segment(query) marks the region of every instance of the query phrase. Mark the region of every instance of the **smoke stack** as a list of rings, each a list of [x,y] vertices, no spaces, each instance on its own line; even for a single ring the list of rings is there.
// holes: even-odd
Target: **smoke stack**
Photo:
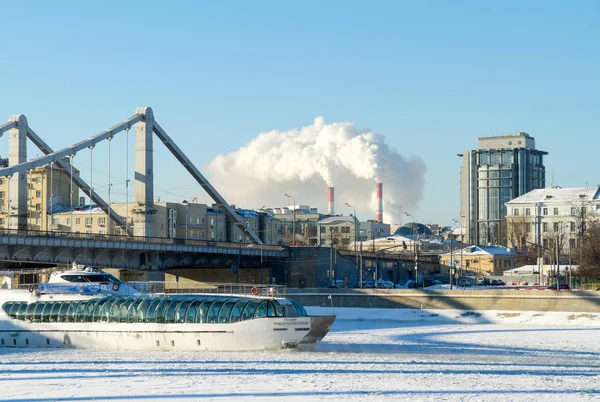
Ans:
[[[330,215],[334,215],[334,187],[329,187],[328,190],[328,214]]]
[[[376,192],[377,204],[376,221],[382,223],[383,215],[383,206],[382,191],[383,183],[377,183],[376,186]]]

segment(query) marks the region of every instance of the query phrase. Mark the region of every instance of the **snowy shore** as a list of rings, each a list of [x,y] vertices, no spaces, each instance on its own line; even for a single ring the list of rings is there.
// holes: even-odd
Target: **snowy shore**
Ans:
[[[571,401],[600,399],[600,313],[577,313],[369,309],[352,309],[313,307],[308,312],[328,314],[334,311],[338,318],[329,334],[314,352],[289,351],[250,353],[218,353],[134,352],[79,350],[0,349],[0,388],[2,401],[248,401],[303,401],[326,400],[375,401],[513,401],[518,400]]]

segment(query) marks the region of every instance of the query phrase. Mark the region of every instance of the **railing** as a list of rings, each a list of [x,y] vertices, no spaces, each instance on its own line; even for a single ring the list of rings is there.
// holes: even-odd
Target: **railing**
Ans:
[[[233,283],[188,282],[167,282],[161,281],[139,282],[127,282],[127,284],[142,293],[155,294],[195,294],[234,295],[245,295],[264,296],[285,297],[287,292],[286,286],[280,285]]]
[[[150,282],[135,281],[124,283],[142,294],[207,294],[227,296],[238,296],[277,297],[285,297],[287,293],[287,286],[279,285],[235,283],[184,282],[148,281]],[[19,289],[27,289],[31,292],[38,291],[44,294],[46,287],[52,287],[54,291],[51,293],[62,293],[56,289],[64,288],[65,293],[73,293],[73,291],[66,292],[67,289],[80,287],[81,293],[110,294],[114,289],[110,283],[103,284],[86,282],[55,284],[49,285],[41,283],[25,283],[17,285]],[[124,288],[120,294],[124,296],[123,292]]]
[[[238,243],[217,241],[192,239],[170,238],[155,237],[135,236],[88,233],[81,233],[49,231],[7,229],[1,228],[0,235],[6,235],[28,237],[43,237],[65,239],[98,240],[106,241],[133,242],[160,244],[171,244],[201,246],[210,246],[234,248],[260,249],[267,250],[283,251],[287,247],[272,245],[259,245],[252,243]]]

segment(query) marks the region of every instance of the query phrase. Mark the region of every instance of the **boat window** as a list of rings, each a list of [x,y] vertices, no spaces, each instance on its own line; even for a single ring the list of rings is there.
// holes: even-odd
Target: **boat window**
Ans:
[[[97,303],[92,317],[92,321],[95,322],[105,321],[104,319],[106,312],[105,308],[110,305],[113,301],[113,299],[109,297],[104,297]]]
[[[121,300],[117,299],[113,304],[112,302],[107,318],[109,322],[126,322],[127,316],[127,310],[129,306],[128,300]]]
[[[5,311],[8,316],[13,317],[14,317],[14,313],[12,310],[18,311],[19,305],[19,303],[15,302],[7,302],[2,305],[2,309]]]
[[[88,302],[86,301],[82,301],[77,304],[77,307],[75,313],[75,322],[84,322],[84,315]]]
[[[232,323],[239,322],[241,319],[241,315],[244,308],[249,302],[249,300],[246,300],[242,299],[242,300],[237,301],[233,307],[231,312],[230,321]]]
[[[147,316],[146,314],[149,307],[152,301],[151,299],[144,299],[137,307],[135,311],[133,311],[134,317],[134,322],[146,322]]]
[[[67,322],[67,313],[69,308],[72,303],[73,302],[61,302],[57,320],[60,322]]]
[[[278,316],[274,301],[268,301],[267,308],[267,316],[270,317],[276,317]]]
[[[17,312],[16,313],[15,318],[23,320],[25,320],[25,312],[28,306],[27,303],[21,303],[21,304]]]
[[[304,317],[309,315],[307,313],[303,306],[294,300],[290,299],[287,299],[296,307],[297,315],[299,316],[301,316]]]
[[[259,318],[266,317],[267,313],[267,301],[265,300],[263,300],[257,307],[254,314],[254,318]]]
[[[167,298],[163,298],[158,304],[155,309],[155,322],[158,323],[164,323],[165,321],[166,311],[168,307],[171,300]]]
[[[24,319],[28,321],[34,320],[33,319],[33,312],[36,306],[36,303],[31,303],[33,304],[28,304],[24,313]]]
[[[171,323],[175,322],[175,312],[179,303],[179,300],[173,300],[171,302],[166,310],[165,318],[165,322],[167,323]]]
[[[147,309],[146,314],[146,321],[144,322],[151,323],[156,322],[156,317],[157,319],[156,313],[158,305],[162,302],[160,298],[152,298],[150,304]]]
[[[85,307],[84,312],[83,321],[86,322],[92,322],[93,318],[93,314],[96,307],[100,299],[93,299],[88,301]]]
[[[66,322],[75,322],[75,314],[77,307],[78,302],[68,302],[69,304],[69,306],[66,317]]]
[[[180,301],[177,305],[175,312],[175,321],[173,322],[180,323],[186,322],[185,321],[185,314],[187,310],[188,306],[191,301],[187,299],[185,299]]]
[[[44,306],[41,313],[40,320],[42,322],[50,322],[50,313],[52,309],[56,303],[54,302],[43,302]]]
[[[86,277],[82,275],[63,275],[59,278],[61,278],[69,282],[78,283],[87,282],[84,278]]]
[[[62,304],[61,302],[54,302],[49,316],[49,322],[58,322],[59,318],[59,314]]]
[[[207,298],[209,299],[204,299],[200,305],[197,310],[195,319],[195,323],[207,323],[208,316],[208,312],[212,303],[217,299],[213,298]]]
[[[218,322],[221,323],[229,323],[230,321],[230,317],[232,310],[233,306],[235,305],[238,300],[239,299],[233,299],[226,301],[221,308],[218,317]]]
[[[183,320],[187,323],[194,323],[195,321],[197,310],[200,305],[202,302],[202,300],[193,300],[189,305],[185,313],[185,320]]]
[[[260,302],[260,300],[251,300],[244,308],[242,312],[241,319],[241,321],[249,320],[253,318],[257,306]]]
[[[129,307],[126,312],[126,316],[124,318],[123,312],[123,308],[121,311],[121,318],[120,322],[128,322],[130,323],[137,322],[137,313],[139,305],[144,302],[145,299],[136,299]]]
[[[211,305],[208,311],[207,318],[207,323],[217,323],[218,319],[218,314],[220,310],[220,308],[225,301],[223,300],[215,300]]]
[[[131,298],[129,299],[122,299],[118,301],[119,313],[118,322],[129,322],[129,312],[132,306],[136,303],[137,299],[135,298]]]

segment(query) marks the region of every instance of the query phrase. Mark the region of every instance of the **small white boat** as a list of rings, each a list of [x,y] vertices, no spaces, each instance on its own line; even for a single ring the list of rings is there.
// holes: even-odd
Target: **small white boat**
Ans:
[[[272,296],[246,295],[179,294],[142,294],[111,275],[90,269],[77,269],[58,273],[52,276],[49,283],[17,290],[0,290],[0,347],[84,348],[134,350],[165,350],[188,351],[197,350],[220,351],[248,351],[290,348],[311,349],[326,335],[336,316],[309,317],[304,308],[294,300]],[[253,293],[269,295],[269,286],[264,293],[254,286]]]

